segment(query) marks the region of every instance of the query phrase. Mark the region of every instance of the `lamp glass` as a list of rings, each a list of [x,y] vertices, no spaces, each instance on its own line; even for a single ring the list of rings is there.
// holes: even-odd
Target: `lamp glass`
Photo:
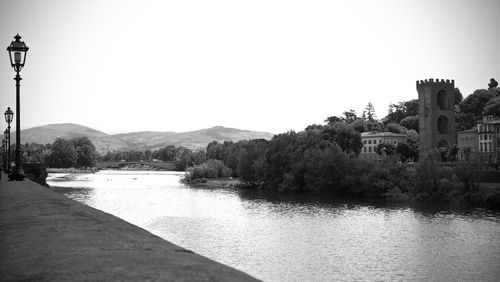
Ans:
[[[5,114],[5,119],[8,124],[10,124],[12,122],[14,113],[12,111],[9,107],[5,113],[4,116]]]
[[[22,60],[21,53],[22,52],[15,52],[14,55],[15,61],[14,59],[15,63],[21,63],[21,58]]]

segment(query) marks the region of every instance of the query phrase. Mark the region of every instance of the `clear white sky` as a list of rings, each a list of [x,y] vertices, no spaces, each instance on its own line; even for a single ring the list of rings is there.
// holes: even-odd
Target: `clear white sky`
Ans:
[[[465,96],[480,88],[486,88],[490,78],[500,79],[500,0],[471,0],[313,1],[276,0],[178,1],[118,1],[60,0],[45,1],[1,0],[0,5],[0,102],[0,113],[8,106],[15,106],[15,84],[6,49],[15,34],[19,33],[30,48],[25,69],[21,73],[22,128],[54,123],[76,123],[112,133],[146,130],[163,131],[187,131],[219,125],[275,133],[303,129],[310,124],[323,122],[325,118],[352,108],[360,114],[368,102],[373,102],[378,118],[387,115],[388,104],[416,98],[415,81],[428,78],[454,79]]]

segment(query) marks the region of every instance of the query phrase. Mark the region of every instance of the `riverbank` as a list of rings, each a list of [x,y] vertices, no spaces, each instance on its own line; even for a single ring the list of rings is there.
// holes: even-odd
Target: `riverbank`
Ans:
[[[181,181],[184,183],[188,185],[199,187],[212,188],[240,188],[242,184],[240,180],[239,179],[231,178],[217,178],[215,179],[203,178],[201,179],[197,179],[190,181]]]
[[[75,173],[79,174],[88,173],[95,173],[99,171],[99,169],[97,168],[78,169],[75,168],[48,168],[46,169],[48,173]]]
[[[456,205],[485,207],[491,209],[500,210],[500,183],[479,183],[477,191],[472,193],[466,193],[462,195],[456,195],[456,198],[451,201],[433,201],[417,199],[401,193],[395,194],[387,194],[382,200],[389,202],[411,203],[428,202],[441,202]],[[288,191],[281,191],[266,186],[262,187],[255,185],[247,184],[242,182],[236,178],[217,178],[213,179],[209,178],[200,178],[188,181],[182,181],[184,184],[200,188],[223,188],[246,189],[252,189],[271,190],[277,193],[296,194]],[[360,200],[375,199],[367,197],[354,197],[355,198],[359,198]],[[312,195],[320,195],[322,194],[306,193]],[[336,198],[343,198],[345,197],[336,196]],[[325,193],[325,196],[333,196]],[[351,199],[352,197],[347,197]]]
[[[33,182],[26,180],[21,182],[7,181],[3,174],[0,184],[0,256],[0,276],[2,280],[59,281],[218,281],[258,281],[249,275],[201,256],[164,240],[140,228],[111,215],[69,199]]]

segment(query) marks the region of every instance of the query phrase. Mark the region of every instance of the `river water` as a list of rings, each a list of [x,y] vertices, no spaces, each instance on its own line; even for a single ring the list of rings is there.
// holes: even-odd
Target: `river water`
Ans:
[[[479,209],[469,210],[456,210],[441,206],[413,206],[329,199],[302,195],[263,195],[256,191],[238,191],[231,189],[213,189],[189,187],[178,182],[183,173],[167,172],[103,171],[95,174],[50,174],[47,181],[53,190],[75,200],[114,215],[143,228],[171,242],[217,261],[241,270],[264,281],[379,281],[395,280],[456,281],[500,281],[500,214]]]

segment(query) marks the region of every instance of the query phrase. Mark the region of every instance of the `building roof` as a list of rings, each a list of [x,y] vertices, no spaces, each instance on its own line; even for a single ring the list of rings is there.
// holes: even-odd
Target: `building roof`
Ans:
[[[472,133],[476,133],[477,132],[477,128],[473,127],[475,128],[467,129],[469,130],[464,130],[456,132],[456,134]]]
[[[360,134],[362,138],[377,137],[401,137],[406,138],[406,136],[401,134],[398,134],[390,132],[364,132]]]
[[[488,115],[490,116],[483,116],[481,121],[478,122],[478,124],[500,124],[500,118],[496,117],[492,115]]]

